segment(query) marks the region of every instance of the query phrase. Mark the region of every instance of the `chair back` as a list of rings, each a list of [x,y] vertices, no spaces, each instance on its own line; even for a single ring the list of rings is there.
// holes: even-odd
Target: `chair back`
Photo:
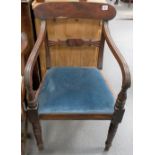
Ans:
[[[43,2],[45,3],[40,3],[35,6],[34,9],[34,13],[35,17],[40,19],[41,20],[50,21],[48,20],[65,19],[71,18],[76,19],[84,19],[97,20],[101,20],[102,22],[110,20],[114,18],[116,14],[116,10],[115,9],[112,5],[104,3],[100,3],[80,2]],[[101,68],[102,65],[104,42],[105,41],[102,34],[100,40],[92,40],[95,38],[90,38],[89,40],[85,40],[80,38],[69,38],[65,40],[50,40],[48,39],[48,35],[46,35],[46,61],[46,65],[48,69],[51,65],[50,53],[49,50],[51,46],[63,46],[76,47],[89,46],[93,46],[99,48],[98,63],[98,68]]]

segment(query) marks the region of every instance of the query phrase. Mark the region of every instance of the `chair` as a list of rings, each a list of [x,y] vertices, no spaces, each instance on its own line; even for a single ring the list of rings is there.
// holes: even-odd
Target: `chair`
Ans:
[[[46,3],[41,3],[34,7],[34,13],[35,17],[41,19],[40,31],[33,49],[27,63],[25,70],[24,77],[28,103],[27,108],[27,116],[32,124],[33,130],[38,147],[41,151],[43,148],[43,141],[40,120],[109,120],[111,121],[105,146],[105,150],[109,150],[116,132],[119,124],[123,118],[125,102],[127,97],[127,90],[130,86],[130,75],[128,66],[120,52],[113,41],[108,28],[108,21],[116,16],[116,11],[114,7],[108,4],[99,3],[77,2],[44,2]],[[104,42],[105,42],[106,41],[113,55],[116,59],[120,67],[122,74],[122,87],[115,102],[112,94],[105,81],[101,75],[98,68],[84,67],[51,67],[50,64],[49,47],[57,45],[62,46],[79,46],[93,46],[97,47],[103,52]],[[55,18],[78,18],[100,20],[102,21],[102,33],[101,40],[97,41],[89,40],[84,40],[77,38],[56,41],[48,40],[48,37],[46,29],[46,21]],[[33,91],[33,83],[32,76],[35,63],[39,54],[39,50],[42,45],[44,45],[46,50],[46,56],[47,70],[45,75],[41,82],[37,91]],[[98,58],[99,63],[102,63],[102,52]]]

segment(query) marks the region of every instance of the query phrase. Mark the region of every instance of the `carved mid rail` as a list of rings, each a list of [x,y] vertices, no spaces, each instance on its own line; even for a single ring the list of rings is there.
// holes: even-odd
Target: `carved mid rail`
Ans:
[[[57,45],[64,46],[65,45],[73,47],[74,46],[94,46],[99,47],[100,45],[100,41],[85,40],[79,39],[69,39],[65,40],[51,41],[49,39],[48,44],[49,48],[51,46]]]

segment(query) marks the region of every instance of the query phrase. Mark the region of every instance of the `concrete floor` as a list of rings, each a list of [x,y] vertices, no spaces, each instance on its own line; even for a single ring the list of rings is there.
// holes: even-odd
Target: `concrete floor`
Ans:
[[[29,155],[132,155],[133,153],[133,121],[133,111],[132,106],[133,102],[132,87],[128,92],[128,97],[126,105],[126,111],[123,120],[118,129],[118,131],[113,142],[113,145],[109,151],[110,152],[104,152],[104,146],[108,130],[109,125],[110,121],[42,121],[44,144],[45,148],[43,152],[38,152],[36,145],[33,138],[29,141],[27,150]],[[128,6],[121,3],[117,6],[118,13],[117,16],[114,20],[109,23],[110,28],[113,38],[126,60],[129,65],[131,73],[132,75],[132,20],[120,20],[124,18],[132,17],[132,7],[128,8]],[[106,45],[105,54],[103,68],[104,74],[113,88],[115,96],[119,92],[121,84],[121,73],[117,64]]]

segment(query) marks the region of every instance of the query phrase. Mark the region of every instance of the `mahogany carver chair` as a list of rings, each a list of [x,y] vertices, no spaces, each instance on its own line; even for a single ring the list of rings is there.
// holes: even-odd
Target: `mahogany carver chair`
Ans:
[[[33,10],[35,17],[40,19],[41,21],[40,31],[33,49],[29,58],[25,70],[24,77],[27,94],[28,105],[27,106],[27,115],[32,125],[36,141],[39,149],[43,149],[43,141],[40,120],[109,120],[111,121],[105,146],[105,150],[109,150],[116,132],[119,124],[122,120],[125,109],[124,107],[127,96],[127,90],[130,86],[130,75],[128,66],[120,52],[113,41],[108,28],[108,21],[115,17],[116,11],[114,7],[108,4],[100,3],[76,2],[46,2],[38,4]],[[97,41],[89,40],[83,40],[78,38],[54,41],[48,39],[46,27],[46,20],[54,19],[57,18],[76,18],[100,20],[102,21],[102,29],[101,40]],[[98,68],[84,67],[51,67],[49,48],[50,47],[55,45],[64,46],[64,45],[73,47],[74,46],[94,46],[99,48],[100,52],[98,60],[99,63]],[[116,59],[120,67],[122,74],[122,85],[116,101],[115,101],[111,92],[99,71],[100,66],[102,62],[104,43],[106,41],[113,55]],[[37,58],[39,54],[39,50],[42,45],[44,45],[46,50],[46,63],[47,68],[45,76],[43,78],[37,91],[33,91],[33,84],[32,75]]]

